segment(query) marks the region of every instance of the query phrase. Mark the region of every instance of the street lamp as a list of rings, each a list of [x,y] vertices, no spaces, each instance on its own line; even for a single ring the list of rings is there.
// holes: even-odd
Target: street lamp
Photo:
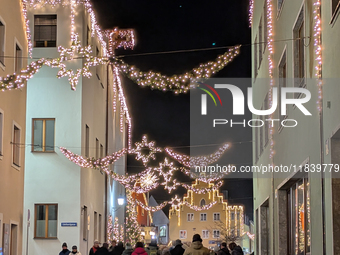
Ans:
[[[122,206],[123,204],[124,206],[125,201],[124,197],[118,197],[117,202],[118,200],[118,205]]]

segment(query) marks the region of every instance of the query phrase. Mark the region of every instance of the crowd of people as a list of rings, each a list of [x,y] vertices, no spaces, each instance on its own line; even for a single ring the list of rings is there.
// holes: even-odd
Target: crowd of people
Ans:
[[[124,248],[123,242],[112,241],[110,247],[108,243],[104,243],[100,248],[100,242],[96,239],[93,246],[90,250],[89,255],[244,255],[242,248],[233,242],[228,245],[224,242],[219,246],[215,246],[217,247],[212,251],[205,247],[203,245],[201,237],[199,234],[194,234],[191,245],[185,249],[183,247],[183,243],[179,239],[173,242],[173,245],[170,247],[164,247],[160,248],[157,244],[156,240],[152,240],[150,244],[146,247],[143,242],[136,242],[134,249],[130,243],[126,243]],[[77,250],[77,246],[72,246],[72,251],[68,250],[66,242],[62,244],[62,250],[58,255],[81,255],[81,253]]]

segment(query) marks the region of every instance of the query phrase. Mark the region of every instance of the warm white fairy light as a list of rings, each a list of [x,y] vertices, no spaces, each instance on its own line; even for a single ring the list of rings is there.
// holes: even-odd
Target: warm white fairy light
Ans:
[[[142,188],[149,189],[153,189],[157,186],[157,182],[159,179],[156,175],[149,170],[147,173],[140,178],[140,183]]]
[[[254,1],[256,0],[250,0],[249,5],[249,27],[251,27],[253,22],[253,18],[254,12],[253,14],[254,10]]]
[[[144,203],[137,199],[134,199],[132,200],[136,202],[138,206],[142,207],[144,210],[154,212],[158,211],[162,209],[169,203],[168,201],[164,202],[157,206],[148,206],[144,204]]]
[[[213,192],[217,190],[223,185],[223,180],[219,181],[211,187],[207,188],[196,188],[192,186],[194,185],[182,184],[181,185],[188,190],[190,190],[197,194],[205,194],[211,192]]]
[[[151,159],[155,160],[155,154],[162,151],[162,149],[158,147],[155,147],[155,143],[154,141],[148,142],[147,137],[148,136],[144,135],[141,142],[136,142],[135,145],[136,147],[131,149],[129,152],[129,153],[134,154],[136,154],[136,160],[141,160],[145,166],[146,165],[150,160]],[[143,154],[143,150],[147,150],[147,152]]]
[[[321,2],[320,0],[316,0],[314,4],[314,13],[313,11],[314,17],[314,43],[316,59],[315,58],[316,64],[315,68],[316,70],[317,84],[318,88],[318,92],[317,107],[319,112],[323,111],[322,110],[322,88],[323,84],[322,79],[322,53],[321,32]]]
[[[114,56],[115,55],[114,50],[122,47],[125,49],[129,48],[132,49],[135,45],[135,37],[134,30],[132,29],[123,29],[113,28],[115,29],[105,31],[106,36],[109,38],[109,49],[108,49],[110,56]]]
[[[174,152],[171,148],[166,148],[165,151],[172,157],[180,163],[187,167],[206,166],[215,162],[219,160],[220,158],[230,146],[230,144],[226,143],[215,152],[209,155],[204,156],[192,157],[191,157],[187,155]]]
[[[158,89],[164,91],[174,91],[176,94],[181,93],[185,93],[191,88],[195,87],[197,84],[191,82],[191,79],[198,79],[202,78],[206,79],[210,77],[225,67],[229,63],[239,54],[240,50],[240,45],[229,48],[227,52],[222,55],[220,55],[213,61],[208,62],[199,66],[191,71],[181,75],[174,75],[170,77],[152,71],[146,72],[142,72],[137,67],[131,66],[126,63],[121,59],[113,59],[113,64],[118,67],[120,71],[126,75],[129,78],[141,86],[148,86],[152,89]]]

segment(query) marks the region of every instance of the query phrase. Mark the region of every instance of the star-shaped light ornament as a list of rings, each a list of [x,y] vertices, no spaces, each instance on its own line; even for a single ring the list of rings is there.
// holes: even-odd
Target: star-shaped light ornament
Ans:
[[[148,170],[145,174],[141,176],[140,181],[140,186],[141,186],[143,190],[148,190],[146,191],[156,188],[158,186],[158,182],[159,178],[150,170]]]
[[[174,162],[170,162],[168,158],[166,157],[165,157],[163,162],[160,162],[158,168],[155,168],[156,171],[158,171],[160,176],[163,176],[165,182],[170,182],[173,175],[173,172],[178,170],[178,168],[174,167]]]
[[[141,142],[136,142],[135,145],[136,147],[130,150],[131,155],[132,154],[136,154],[136,160],[140,160],[142,161],[144,166],[146,166],[150,160],[151,159],[155,160],[155,153],[160,152],[162,152],[162,149],[158,147],[155,147],[155,143],[154,141],[148,142],[146,135],[144,135]]]
[[[86,46],[81,48],[81,43],[79,39],[79,34],[74,34],[72,39],[72,43],[70,48],[65,48],[61,46],[58,47],[58,51],[60,56],[52,61],[44,63],[53,68],[60,68],[57,75],[58,78],[67,77],[71,86],[71,90],[75,90],[78,83],[79,77],[82,76],[89,78],[93,75],[92,74],[89,68],[103,64],[105,64],[108,60],[107,58],[103,58],[99,57],[91,56],[92,51],[91,49],[91,45]],[[75,59],[84,59],[82,68],[79,68],[75,70],[70,69],[66,69],[66,61],[71,61]]]
[[[172,200],[168,203],[172,205],[172,208],[177,209],[178,209],[181,204],[181,200],[179,199],[177,195],[175,195],[175,197],[171,199]]]

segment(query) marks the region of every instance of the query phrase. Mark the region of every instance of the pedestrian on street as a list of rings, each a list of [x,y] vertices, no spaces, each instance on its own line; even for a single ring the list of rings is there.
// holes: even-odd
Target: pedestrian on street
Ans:
[[[107,243],[103,243],[103,246],[101,247],[97,250],[96,255],[108,255],[110,254],[108,250],[109,245]]]
[[[173,248],[170,252],[171,255],[183,255],[185,250],[186,249],[183,249],[182,245],[183,245],[180,239],[178,239],[175,241],[175,245],[174,250]]]
[[[133,252],[133,248],[130,243],[126,243],[125,249],[122,254],[123,255],[131,255]]]
[[[184,255],[210,255],[210,250],[202,245],[202,240],[199,234],[195,234],[193,237],[192,243],[190,247],[189,247],[185,250]]]
[[[72,247],[72,252],[69,254],[72,255],[70,254],[75,255],[81,255],[81,253],[77,250],[77,246],[75,245],[74,245]]]
[[[117,244],[116,240],[112,240],[111,242],[111,246],[109,248],[109,252],[112,253],[116,246],[116,242]]]
[[[94,255],[97,251],[99,248],[99,242],[100,241],[96,240],[95,239],[93,247],[90,249],[89,255]]]
[[[70,250],[68,250],[67,245],[67,244],[65,241],[62,245],[62,251],[58,254],[61,255],[69,255],[70,254]]]
[[[137,242],[135,246],[135,249],[133,253],[131,254],[134,255],[148,255],[146,251],[144,249],[144,244],[141,242]]]
[[[156,240],[152,240],[150,244],[149,243],[149,247],[146,250],[148,254],[149,255],[160,255],[159,247],[157,246],[157,242]]]
[[[231,255],[228,248],[227,249],[227,244],[224,242],[222,242],[221,245],[220,249],[221,248],[217,253],[217,255]]]
[[[231,255],[242,255],[244,254],[242,248],[235,243],[233,242],[229,244],[229,248],[231,252]]]
[[[119,241],[117,246],[115,246],[113,250],[112,250],[110,254],[115,255],[122,255],[122,254],[125,249],[123,243],[124,242]]]

